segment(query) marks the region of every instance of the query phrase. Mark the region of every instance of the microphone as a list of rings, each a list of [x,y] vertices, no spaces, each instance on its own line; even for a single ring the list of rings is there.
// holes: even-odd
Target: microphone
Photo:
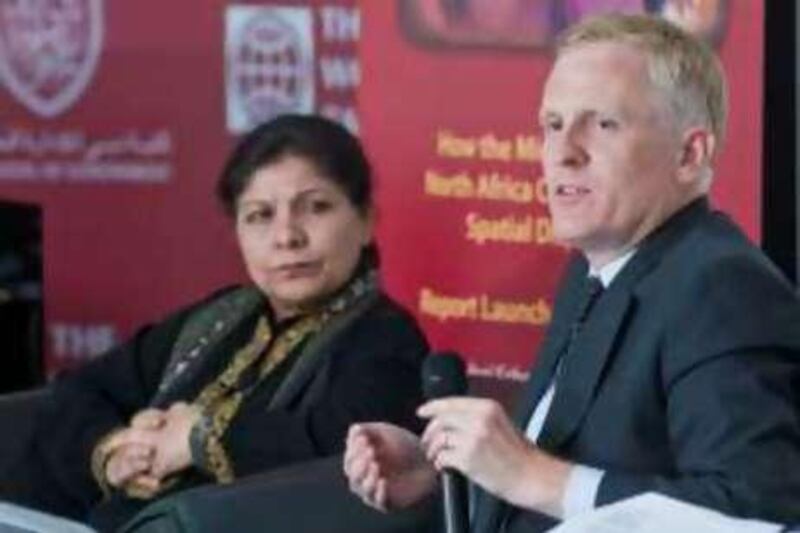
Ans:
[[[450,352],[430,354],[423,363],[422,372],[422,386],[424,397],[429,400],[453,396],[460,396],[466,394],[467,388],[467,382],[463,360],[456,353]],[[467,483],[463,475],[447,467],[440,474],[444,501],[443,514],[445,529],[445,533],[467,533],[469,529],[468,516],[468,498]]]

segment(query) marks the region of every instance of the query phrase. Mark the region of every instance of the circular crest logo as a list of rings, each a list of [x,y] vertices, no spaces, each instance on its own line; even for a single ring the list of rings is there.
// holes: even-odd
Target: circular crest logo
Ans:
[[[101,51],[103,35],[103,0],[3,0],[0,4],[0,80],[13,96],[33,112],[43,117],[53,117],[70,108],[81,96],[92,77]]]
[[[306,111],[313,91],[308,36],[303,34],[298,27],[277,14],[265,11],[249,19],[236,37],[229,55],[229,88],[235,95],[247,123],[253,125],[281,113]]]

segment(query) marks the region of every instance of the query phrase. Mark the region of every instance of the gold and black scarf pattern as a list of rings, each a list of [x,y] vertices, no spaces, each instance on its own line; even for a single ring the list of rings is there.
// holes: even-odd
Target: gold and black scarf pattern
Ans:
[[[259,317],[252,339],[236,353],[225,370],[202,390],[194,402],[202,411],[202,419],[193,429],[193,460],[202,468],[210,473],[221,483],[231,482],[234,478],[233,468],[222,444],[222,439],[248,393],[309,339],[318,333],[336,316],[351,308],[366,295],[374,292],[377,288],[377,272],[369,271],[357,277],[334,297],[316,311],[312,311],[298,318],[288,328],[276,333],[267,316]],[[243,387],[243,374],[257,370],[257,378],[255,384]]]

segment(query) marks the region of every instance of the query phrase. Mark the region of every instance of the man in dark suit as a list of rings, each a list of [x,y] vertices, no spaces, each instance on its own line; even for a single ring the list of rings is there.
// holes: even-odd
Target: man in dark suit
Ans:
[[[714,54],[702,43],[664,21],[643,16],[610,15],[584,22],[564,35],[544,91],[540,114],[544,137],[543,164],[556,237],[578,250],[557,296],[554,317],[513,421],[494,400],[452,397],[427,403],[418,412],[430,421],[421,439],[387,424],[360,424],[351,428],[344,465],[353,491],[374,508],[387,509],[409,505],[434,491],[437,470],[447,467],[462,472],[479,488],[472,515],[473,532],[540,531],[588,509],[652,490],[734,515],[786,522],[800,520],[800,303],[791,287],[730,220],[710,209],[706,198],[711,184],[713,159],[725,131],[726,97],[722,70]]]

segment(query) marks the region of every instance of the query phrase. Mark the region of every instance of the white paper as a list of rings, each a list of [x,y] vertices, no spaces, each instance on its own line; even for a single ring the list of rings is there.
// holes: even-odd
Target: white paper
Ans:
[[[94,530],[76,522],[5,502],[0,502],[0,533],[82,533],[96,533]]]
[[[570,519],[549,532],[554,533],[668,533],[681,532],[704,533],[778,533],[782,526],[761,521],[736,519],[715,511],[687,503],[657,493],[648,493],[605,506]]]

